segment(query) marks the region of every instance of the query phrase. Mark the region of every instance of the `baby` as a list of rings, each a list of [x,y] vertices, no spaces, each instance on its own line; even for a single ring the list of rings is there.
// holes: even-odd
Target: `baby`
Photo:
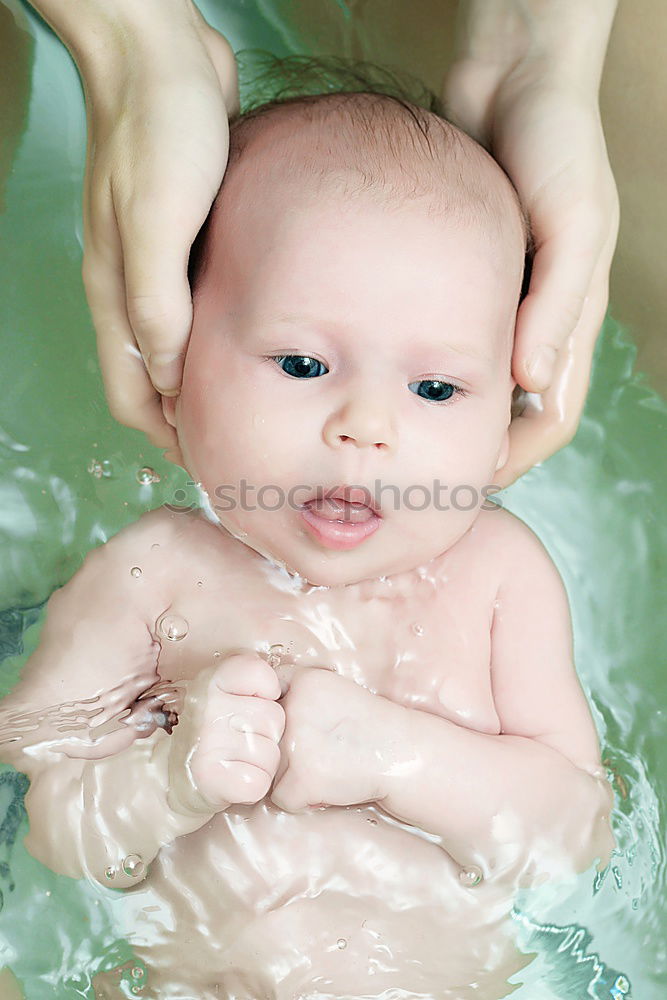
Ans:
[[[601,765],[595,729],[574,669],[569,611],[562,582],[540,542],[523,523],[487,498],[507,457],[512,390],[511,353],[528,234],[518,200],[503,171],[480,146],[433,113],[384,95],[330,94],[264,106],[232,125],[229,168],[193,261],[194,321],[180,398],[162,404],[177,433],[184,465],[208,497],[204,512],[163,508],[150,513],[89,555],[77,575],[51,598],[42,637],[7,705],[33,719],[35,732],[2,752],[30,777],[28,850],[57,872],[126,891],[122,900],[131,942],[150,967],[140,995],[158,998],[500,997],[509,975],[527,961],[513,948],[507,916],[514,888],[584,869],[609,855],[611,792]],[[97,996],[127,995],[102,976]]]

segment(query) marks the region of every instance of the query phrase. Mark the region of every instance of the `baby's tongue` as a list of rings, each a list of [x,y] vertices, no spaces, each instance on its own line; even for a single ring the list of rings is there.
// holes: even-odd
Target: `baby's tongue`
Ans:
[[[306,505],[312,512],[325,519],[342,521],[350,523],[358,523],[366,521],[373,515],[372,509],[361,503],[351,502],[341,499],[323,498],[309,501]]]

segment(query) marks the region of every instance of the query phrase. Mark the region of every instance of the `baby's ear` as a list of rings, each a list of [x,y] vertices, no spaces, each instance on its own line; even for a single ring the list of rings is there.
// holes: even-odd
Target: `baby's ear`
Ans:
[[[510,448],[510,439],[509,428],[505,430],[495,469],[496,472],[500,470],[508,461]]]
[[[163,396],[161,398],[163,413],[166,420],[172,427],[176,428],[176,420],[175,413],[177,397]]]

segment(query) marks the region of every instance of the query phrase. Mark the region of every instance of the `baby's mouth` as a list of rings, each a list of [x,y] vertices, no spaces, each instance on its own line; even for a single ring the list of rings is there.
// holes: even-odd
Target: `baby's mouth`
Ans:
[[[338,521],[342,523],[361,523],[377,516],[373,510],[364,503],[348,501],[340,498],[315,498],[303,504],[305,508],[320,517],[332,521]]]
[[[368,490],[348,487],[339,487],[334,490],[318,491],[314,497],[304,503],[301,509],[301,516],[308,530],[318,543],[329,549],[338,550],[349,550],[359,545],[367,538],[378,530],[382,521],[382,517]]]

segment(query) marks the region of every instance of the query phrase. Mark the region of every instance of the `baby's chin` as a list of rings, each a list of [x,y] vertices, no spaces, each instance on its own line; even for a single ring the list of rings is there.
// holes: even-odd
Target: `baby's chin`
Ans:
[[[293,587],[298,589],[314,587],[333,588],[352,586],[366,582],[380,580],[416,570],[417,566],[423,566],[443,553],[442,545],[436,550],[429,547],[415,563],[414,548],[406,546],[405,551],[391,560],[386,559],[376,551],[364,550],[364,542],[354,551],[335,551],[324,549],[307,552],[284,551],[282,547],[276,547],[252,537],[251,533],[246,535],[231,531],[235,538],[266,560],[269,576],[273,570],[284,583],[288,577]]]

